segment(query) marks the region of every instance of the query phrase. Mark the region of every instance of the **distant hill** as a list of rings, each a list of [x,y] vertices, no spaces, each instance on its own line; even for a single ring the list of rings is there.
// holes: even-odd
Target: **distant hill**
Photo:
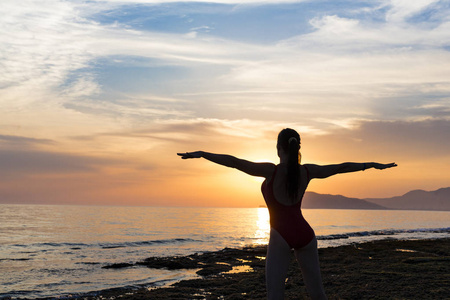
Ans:
[[[311,209],[356,209],[379,210],[384,209],[407,210],[425,210],[450,211],[450,187],[446,188],[442,188],[435,191],[413,190],[403,195],[389,198],[369,198],[363,199],[355,198],[351,198],[340,195],[319,194],[314,192],[306,192],[303,199],[302,208]]]
[[[380,205],[389,209],[416,210],[429,210],[450,211],[450,187],[442,188],[435,191],[414,190],[407,193],[403,195],[389,198],[369,198],[364,200],[372,203]]]
[[[369,202],[361,199],[355,198],[349,198],[344,196],[338,195],[320,194],[313,192],[306,192],[304,196],[302,204],[302,208],[309,209],[361,209],[365,210],[382,209],[387,209],[379,204]]]

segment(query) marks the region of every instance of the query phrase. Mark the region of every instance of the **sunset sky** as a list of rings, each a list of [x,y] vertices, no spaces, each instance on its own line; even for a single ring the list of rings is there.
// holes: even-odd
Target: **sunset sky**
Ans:
[[[363,198],[399,196],[413,189],[433,190],[450,185],[450,1],[414,0],[345,1],[201,1],[103,0],[2,0],[0,24],[0,203],[94,204],[180,206],[258,206],[264,203],[260,190],[262,180],[201,160],[181,160],[175,153],[199,150],[231,154],[248,160],[277,162],[276,139],[278,132],[285,127],[297,129],[302,137],[302,163],[323,164],[356,161],[396,162],[399,166],[385,171],[371,170],[312,181],[309,191]]]

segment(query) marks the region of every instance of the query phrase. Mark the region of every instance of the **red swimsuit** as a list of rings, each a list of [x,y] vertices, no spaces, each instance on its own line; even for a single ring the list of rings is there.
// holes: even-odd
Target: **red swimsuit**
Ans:
[[[270,224],[286,241],[290,247],[295,249],[304,247],[310,242],[311,242],[315,235],[313,230],[304,218],[301,211],[301,205],[302,199],[294,205],[285,205],[278,202],[275,198],[273,190],[273,184],[277,169],[276,167],[274,173],[269,183],[266,179],[263,183],[261,189],[270,214]],[[309,173],[306,168],[308,180],[309,182]]]

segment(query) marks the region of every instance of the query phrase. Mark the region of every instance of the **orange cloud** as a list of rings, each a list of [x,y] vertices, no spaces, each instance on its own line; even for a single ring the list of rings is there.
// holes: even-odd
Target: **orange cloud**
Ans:
[[[3,137],[0,152],[1,171],[0,201],[11,203],[46,203],[187,206],[218,206],[253,207],[264,203],[259,189],[262,181],[237,171],[219,166],[202,159],[183,161],[176,156],[177,152],[202,150],[219,153],[226,153],[254,161],[269,161],[277,163],[275,144],[278,131],[286,124],[273,127],[269,123],[264,127],[259,122],[254,124],[211,120],[194,121],[160,124],[154,128],[118,133],[103,134],[59,143],[12,136]],[[303,163],[329,164],[350,161],[364,161],[397,162],[400,167],[384,171],[372,170],[350,174],[344,174],[321,180],[313,180],[308,189],[319,193],[341,194],[352,197],[383,197],[399,195],[416,188],[431,190],[449,185],[450,176],[447,170],[450,165],[449,137],[450,121],[442,120],[426,120],[414,122],[399,121],[395,122],[358,122],[347,128],[337,128],[325,134],[302,133],[302,149]],[[91,147],[99,143],[97,152]]]

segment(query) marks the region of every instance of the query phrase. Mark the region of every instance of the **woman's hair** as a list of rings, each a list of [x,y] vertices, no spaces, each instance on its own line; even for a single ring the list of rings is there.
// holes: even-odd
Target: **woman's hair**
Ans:
[[[287,176],[286,185],[288,194],[292,199],[296,199],[298,195],[299,181],[299,174],[300,152],[299,153],[300,145],[300,136],[295,130],[288,128],[281,130],[278,136],[278,145],[288,154],[287,171]]]

